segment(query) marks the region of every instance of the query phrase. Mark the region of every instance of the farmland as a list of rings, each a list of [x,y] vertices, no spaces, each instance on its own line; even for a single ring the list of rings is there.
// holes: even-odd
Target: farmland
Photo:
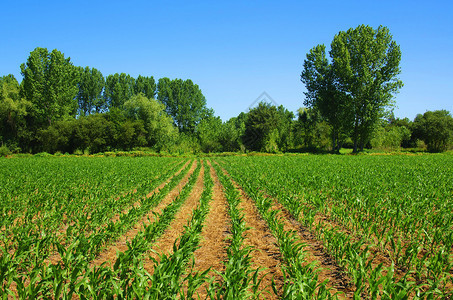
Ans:
[[[453,155],[306,155],[273,155],[184,158],[172,157],[38,157],[1,159],[0,228],[0,294],[2,299],[69,298],[87,299],[100,298],[166,299],[170,298],[233,299],[257,298],[264,299],[438,299],[453,298]]]

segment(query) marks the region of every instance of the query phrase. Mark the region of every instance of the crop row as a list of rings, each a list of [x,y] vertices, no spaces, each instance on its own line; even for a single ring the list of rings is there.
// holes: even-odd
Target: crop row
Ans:
[[[0,265],[3,295],[11,294],[13,290],[22,295],[36,295],[37,291],[43,294],[43,286],[48,286],[50,279],[58,282],[55,278],[56,271],[60,277],[63,271],[67,273],[78,274],[86,271],[86,262],[92,260],[103,248],[106,243],[122,234],[158,203],[181,179],[188,170],[187,166],[183,172],[172,178],[159,192],[149,196],[144,196],[158,184],[164,180],[179,167],[179,163],[168,166],[170,171],[161,172],[163,167],[155,173],[149,170],[148,174],[141,178],[142,184],[138,186],[134,184],[135,189],[131,192],[125,192],[129,196],[117,197],[113,195],[106,200],[98,199],[98,206],[95,211],[104,211],[106,216],[102,222],[94,223],[95,218],[83,218],[83,214],[78,216],[80,220],[68,226],[63,241],[61,236],[51,235],[45,236],[45,231],[38,232],[31,230],[26,226],[22,226],[23,230],[14,232],[14,238],[19,242],[13,248],[11,242],[3,247]],[[108,218],[112,215],[111,210],[117,212],[117,218]],[[83,201],[83,198],[73,198],[72,202]],[[78,259],[85,267],[81,268],[77,265]],[[54,255],[52,248],[58,250],[58,255]],[[144,171],[138,171],[134,174],[145,174]],[[122,202],[122,198],[128,198],[130,201]],[[114,201],[109,205],[103,205],[104,203]],[[121,206],[114,208],[114,203]],[[163,176],[157,176],[160,171]],[[44,226],[43,230],[50,230]],[[129,209],[123,209],[129,205]]]
[[[356,288],[355,297],[370,297],[395,298],[409,295],[422,298],[434,296],[442,298],[451,294],[451,221],[451,212],[444,209],[451,206],[451,170],[446,163],[449,157],[436,156],[409,158],[375,158],[347,157],[270,157],[224,158],[220,160],[223,166],[252,194],[259,191],[280,201],[292,215],[313,232],[346,271]],[[441,231],[436,242],[427,238]],[[409,231],[407,218],[414,223]],[[430,182],[432,186],[420,182],[421,179]],[[418,207],[418,212],[413,211],[411,207]],[[429,213],[433,214],[433,218],[428,218]],[[373,220],[373,224],[363,220]],[[386,228],[385,235],[380,233]]]

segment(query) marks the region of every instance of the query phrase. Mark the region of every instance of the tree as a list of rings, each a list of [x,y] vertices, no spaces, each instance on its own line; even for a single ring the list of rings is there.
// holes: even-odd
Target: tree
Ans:
[[[201,151],[206,153],[213,152],[218,152],[222,151],[221,137],[223,132],[223,125],[222,120],[218,117],[211,116],[203,119],[197,126],[197,134],[200,145]]]
[[[453,140],[453,119],[449,111],[445,110],[438,110],[434,111],[427,111],[422,115],[418,114],[414,120],[414,135],[425,142],[430,152],[441,152],[446,150]]]
[[[135,81],[134,92],[135,95],[142,94],[147,98],[150,99],[155,99],[157,86],[153,76],[149,77],[146,77],[139,75]]]
[[[294,113],[288,110],[281,105],[277,107],[278,121],[277,127],[278,133],[278,138],[277,143],[280,151],[285,151],[289,149],[293,146],[293,120],[295,117]]]
[[[320,117],[329,123],[331,127],[332,150],[338,152],[341,146],[341,137],[347,130],[348,124],[351,118],[350,112],[346,106],[348,98],[347,94],[340,91],[336,85],[334,70],[326,55],[326,50],[324,45],[318,45],[311,49],[304,61],[304,68],[301,74],[301,80],[305,85],[307,92],[304,93],[306,97],[304,103],[306,107],[316,110],[320,113]],[[306,141],[310,146],[306,147],[312,147],[312,141]],[[309,123],[305,123],[304,127]]]
[[[403,145],[403,141],[409,141],[411,136],[410,130],[405,126],[397,126],[388,124],[387,126],[378,126],[373,132],[372,137],[370,141],[372,147],[374,148],[397,149]]]
[[[392,96],[404,85],[397,77],[400,72],[399,64],[401,59],[401,53],[400,48],[392,38],[387,27],[381,26],[376,30],[369,26],[361,25],[354,29],[339,32],[332,41],[330,55],[333,61],[332,65],[335,78],[339,91],[348,95],[348,102],[344,108],[352,113],[352,124],[350,124],[354,146],[354,152],[357,152],[358,146],[362,149],[369,140],[374,126],[382,115],[385,108],[391,105]]]
[[[50,54],[46,48],[38,48],[37,48],[30,53],[26,63],[21,65],[21,72],[23,76],[22,88],[21,92],[25,99],[29,101],[33,104],[33,112],[35,115],[38,126],[50,125],[54,121],[63,119],[69,117],[75,117],[78,107],[76,97],[78,90],[77,84],[78,80],[78,69],[70,62],[70,58],[65,58],[63,54],[55,48]]]
[[[176,128],[174,126],[171,117],[169,117],[165,111],[165,106],[154,99],[149,99],[142,94],[140,94],[132,97],[124,103],[124,107],[127,117],[133,120],[141,120],[147,133],[147,140],[149,145],[155,147],[158,151],[171,147],[176,140],[178,133]]]
[[[313,108],[299,108],[298,111],[298,117],[294,125],[295,136],[294,139],[294,146],[301,146],[307,150],[314,151],[318,149],[325,150],[328,148],[329,142],[329,135],[331,132],[331,127],[324,121],[322,119],[319,111]]]
[[[87,115],[93,112],[99,113],[106,110],[107,106],[105,100],[106,99],[102,97],[102,93],[104,89],[105,81],[104,77],[100,71],[94,68],[89,69],[88,65],[86,68],[80,70],[80,77],[78,85],[79,89],[77,96],[79,106],[79,110],[81,115]]]
[[[19,84],[14,76],[10,74],[6,76],[0,77],[0,140],[2,145],[7,141],[14,143],[16,142],[17,134],[19,126],[25,127],[25,121],[24,119],[28,112],[31,106],[30,102],[20,97],[19,92]]]
[[[290,139],[291,123],[294,115],[282,106],[278,107],[265,102],[260,102],[258,106],[249,110],[245,123],[245,129],[243,137],[243,144],[249,149],[254,151],[277,152],[286,149],[291,143]]]
[[[106,79],[105,86],[104,96],[108,107],[122,108],[123,104],[134,95],[135,79],[129,75],[124,73],[119,74],[115,73],[114,75],[108,75]]]
[[[231,118],[223,124],[220,136],[219,137],[219,141],[222,146],[222,151],[227,151],[231,152],[236,151],[244,151],[245,149],[244,145],[242,141],[242,137],[244,136],[245,130],[245,125],[248,114],[243,112],[242,112],[236,117]]]
[[[194,84],[190,79],[184,81],[181,79],[170,80],[169,78],[161,78],[158,82],[158,100],[165,104],[167,113],[172,117],[175,124],[180,132],[192,134],[196,132],[196,127],[203,117],[210,113],[206,106],[206,100],[201,91],[198,85]]]

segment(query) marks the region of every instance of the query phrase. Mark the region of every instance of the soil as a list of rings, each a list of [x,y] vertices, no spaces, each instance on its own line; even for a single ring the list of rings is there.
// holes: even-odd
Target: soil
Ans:
[[[287,231],[293,231],[297,232],[299,240],[307,246],[304,247],[306,258],[306,263],[309,264],[315,262],[318,273],[318,279],[320,283],[328,279],[327,287],[331,289],[332,294],[339,292],[339,298],[348,299],[353,299],[353,288],[352,284],[340,266],[336,263],[334,258],[328,254],[322,243],[311,234],[308,229],[303,226],[291,216],[291,214],[279,203],[274,200],[273,210],[281,210],[279,216],[284,225],[284,229]]]
[[[319,282],[328,281],[327,287],[331,289],[332,294],[337,293],[340,299],[352,299],[353,291],[349,280],[342,270],[336,263],[333,257],[330,256],[324,248],[321,242],[316,240],[314,236],[310,234],[308,230],[295,220],[283,206],[274,200],[272,210],[282,210],[277,216],[283,222],[285,231],[295,231],[299,238],[300,242],[305,243],[307,247],[304,247],[306,258],[306,263],[309,264],[313,262],[316,264]],[[241,193],[243,199],[247,199],[247,202],[251,203],[254,201],[249,198],[245,191],[237,183],[233,181],[234,185]],[[282,277],[279,283],[276,279],[277,286],[277,290],[281,290],[283,284]],[[280,268],[277,268],[279,272],[271,270],[270,272],[274,274],[282,274]],[[276,248],[276,239],[272,235],[273,243]],[[259,214],[253,204],[253,208],[259,216]],[[277,247],[277,252],[280,258],[281,256]],[[265,223],[265,221],[260,218],[261,222]],[[226,170],[222,170],[227,174]]]
[[[244,219],[247,225],[252,228],[246,231],[246,237],[244,241],[244,245],[253,247],[256,250],[251,253],[252,255],[251,260],[253,268],[263,268],[265,275],[263,275],[259,290],[263,291],[262,296],[267,299],[279,299],[272,289],[272,279],[275,282],[277,290],[281,290],[283,285],[283,274],[281,270],[282,256],[277,245],[277,240],[272,234],[266,222],[261,217],[252,199],[249,198],[241,187],[232,180],[234,187],[240,191],[241,199],[239,207],[244,213]]]
[[[149,224],[149,220],[154,220],[154,213],[160,212],[177,197],[182,189],[187,183],[189,178],[195,170],[197,163],[198,162],[194,161],[188,173],[184,177],[178,185],[171,191],[167,195],[161,202],[138,222],[128,231],[123,235],[115,242],[102,251],[96,259],[92,261],[91,265],[99,266],[106,261],[108,265],[112,266],[115,261],[117,256],[117,252],[123,252],[128,249],[127,245],[127,241],[131,241],[142,229],[143,231],[144,226]]]
[[[153,251],[148,254],[159,262],[159,258],[158,254],[164,254],[171,255],[174,243],[184,232],[184,226],[188,224],[193,214],[193,210],[196,209],[204,189],[204,183],[203,178],[204,170],[204,166],[202,166],[196,182],[189,196],[176,214],[174,218],[162,236],[156,241],[152,247]],[[143,263],[145,270],[149,273],[153,275],[154,263],[151,259],[146,258]]]
[[[200,248],[194,252],[194,256],[195,264],[193,270],[195,271],[202,272],[210,268],[208,275],[215,278],[215,280],[219,280],[220,278],[215,271],[222,272],[225,270],[225,263],[227,260],[226,248],[229,246],[227,240],[230,235],[230,220],[228,216],[228,207],[227,200],[222,189],[222,186],[210,162],[208,160],[208,164],[210,168],[210,174],[214,184],[213,188],[212,199],[210,203],[210,211],[205,221],[205,225],[201,233],[201,237]],[[206,283],[200,287],[197,291],[201,299],[205,299],[207,295],[206,291],[208,284]]]

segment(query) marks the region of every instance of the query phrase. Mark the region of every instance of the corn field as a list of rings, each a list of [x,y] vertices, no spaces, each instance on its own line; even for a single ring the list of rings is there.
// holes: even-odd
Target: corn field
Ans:
[[[357,155],[275,155],[271,156],[234,156],[197,158],[159,157],[32,157],[0,159],[0,299],[453,299],[453,155]]]

